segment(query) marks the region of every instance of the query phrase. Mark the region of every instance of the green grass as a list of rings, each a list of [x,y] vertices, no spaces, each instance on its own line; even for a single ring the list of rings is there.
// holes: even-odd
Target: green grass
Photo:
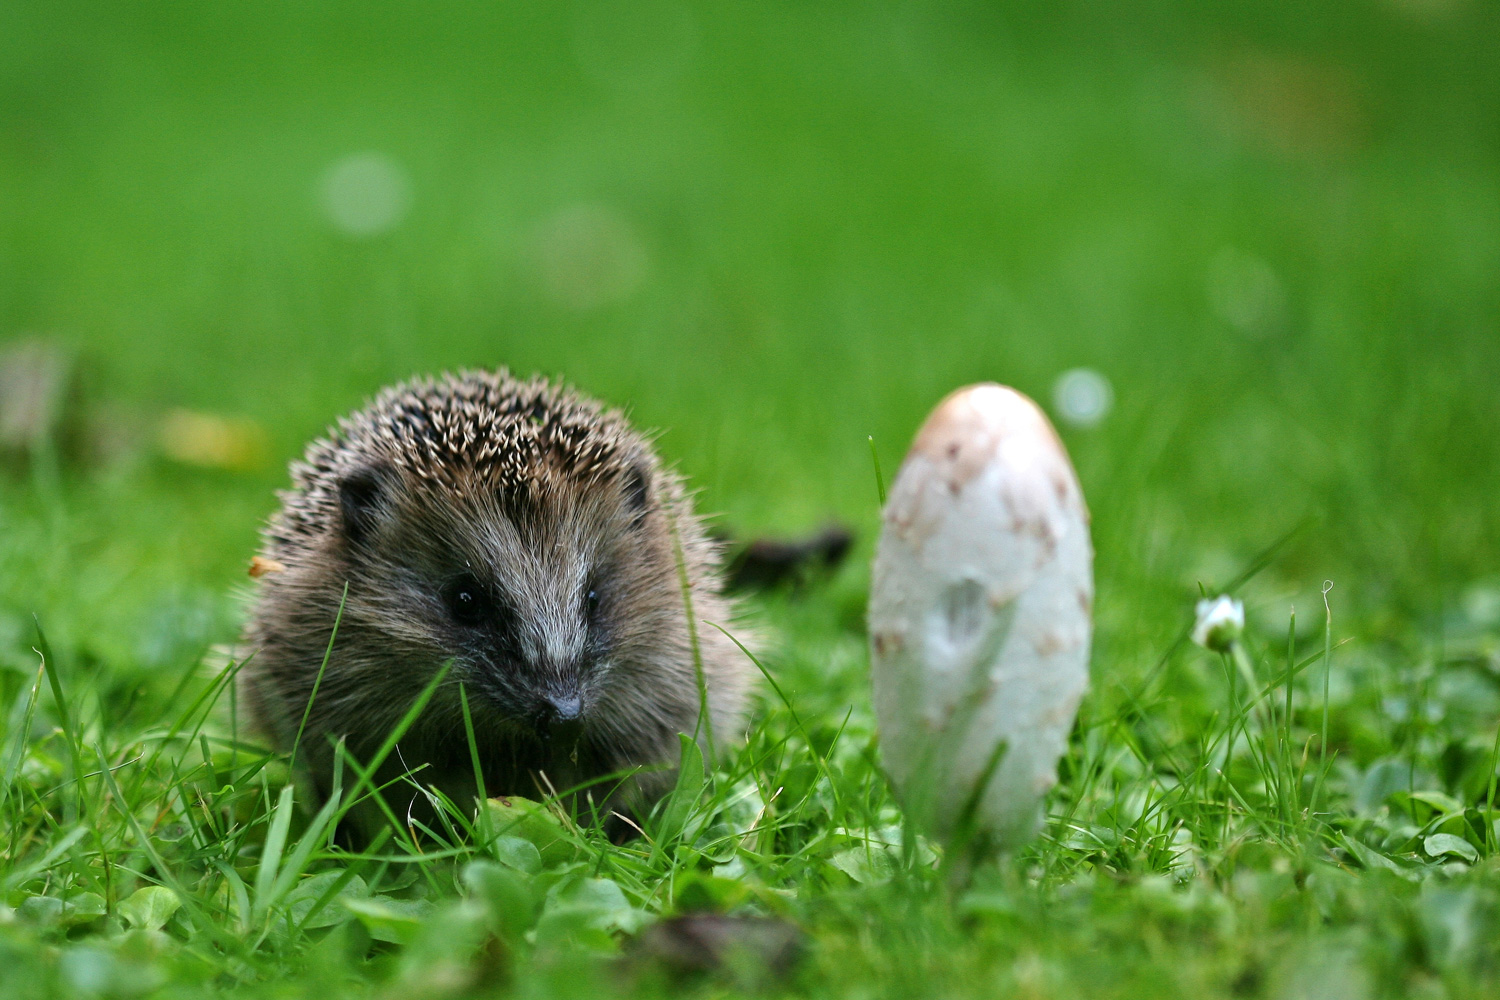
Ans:
[[[1500,25],[1486,3],[1139,3],[908,5],[550,5],[7,5],[0,17],[0,342],[42,334],[76,357],[83,422],[111,432],[104,456],[7,457],[0,478],[0,995],[593,995],[772,991],[821,996],[1492,996],[1500,985],[1500,839],[1495,823],[1500,657]],[[808,593],[756,599],[770,642],[766,683],[743,748],[682,780],[639,840],[613,846],[586,826],[455,808],[355,855],[331,839],[335,814],[304,811],[286,762],[242,732],[217,646],[236,638],[256,531],[303,442],[382,384],[421,370],[499,364],[556,374],[629,409],[700,489],[700,504],[743,531],[795,532],[837,515],[862,535],[850,567]],[[870,709],[863,613],[878,506],[869,439],[888,480],[927,409],[959,383],[996,378],[1049,404],[1056,375],[1083,365],[1111,379],[1116,407],[1097,428],[1061,427],[1093,511],[1098,581],[1093,681],[1040,839],[954,892],[925,845],[910,843],[883,779]],[[699,908],[780,915],[805,929],[811,947],[791,979],[672,983],[616,960],[651,920]],[[390,232],[354,240],[331,227],[318,195],[330,167],[372,150],[404,171],[410,209]],[[162,414],[178,408],[246,418],[263,431],[268,459],[225,471],[172,462],[155,443]],[[1232,584],[1250,611],[1243,662],[1225,662],[1183,640],[1197,597]],[[603,206],[604,284],[555,271],[556,243],[577,206]],[[369,790],[362,764],[346,763],[338,811]]]

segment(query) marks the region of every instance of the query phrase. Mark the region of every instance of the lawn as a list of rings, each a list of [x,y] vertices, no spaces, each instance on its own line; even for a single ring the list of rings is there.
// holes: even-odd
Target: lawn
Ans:
[[[940,4],[54,4],[21,0],[0,11],[0,354],[32,341],[74,373],[55,436],[0,454],[0,997],[624,995],[1489,997],[1500,991],[1500,811],[1495,808],[1500,670],[1500,10],[1481,0]],[[619,844],[543,813],[496,833],[496,813],[351,852],[302,804],[286,763],[240,729],[223,652],[242,622],[256,537],[302,444],[386,383],[423,371],[502,365],[556,376],[628,410],[734,532],[793,536],[842,520],[859,540],[836,576],[749,600],[767,642],[764,684],[743,746],[673,795],[640,839]],[[905,824],[881,774],[863,619],[880,508],[871,445],[888,480],[926,413],[951,388],[983,379],[1013,384],[1049,408],[1092,508],[1098,594],[1091,684],[1038,839],[956,886]],[[667,972],[658,932],[682,913],[767,916],[800,935],[801,957],[786,972],[744,957],[703,976]],[[1249,678],[1187,639],[1195,601],[1227,589],[1246,602]],[[1080,368],[1104,378],[1113,403],[1099,420],[1072,415],[1057,380]]]

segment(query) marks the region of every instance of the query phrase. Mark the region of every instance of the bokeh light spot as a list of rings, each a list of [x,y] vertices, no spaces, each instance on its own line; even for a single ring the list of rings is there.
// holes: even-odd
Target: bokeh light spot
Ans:
[[[600,3],[591,3],[580,8],[574,27],[574,57],[581,71],[608,88],[636,92],[670,84],[691,63],[698,45],[698,27],[691,9],[676,0],[612,0]]]
[[[1100,373],[1090,368],[1076,368],[1063,372],[1054,383],[1053,396],[1055,410],[1064,422],[1074,427],[1087,428],[1096,426],[1107,416],[1113,406],[1114,392],[1110,381]]]
[[[603,205],[576,205],[561,210],[543,225],[538,241],[538,254],[542,286],[550,299],[569,308],[585,311],[628,298],[642,284],[647,268],[647,254],[632,225],[615,210]]]
[[[1285,321],[1287,304],[1285,289],[1275,271],[1262,258],[1231,248],[1225,248],[1215,255],[1210,265],[1208,277],[1208,294],[1211,306],[1216,316],[1242,333],[1252,337],[1262,337],[1279,329]]]
[[[324,175],[320,189],[322,206],[328,219],[341,233],[354,238],[369,238],[388,231],[400,223],[406,214],[410,203],[410,185],[406,174],[398,164],[383,154],[371,152],[352,155],[336,162]]]

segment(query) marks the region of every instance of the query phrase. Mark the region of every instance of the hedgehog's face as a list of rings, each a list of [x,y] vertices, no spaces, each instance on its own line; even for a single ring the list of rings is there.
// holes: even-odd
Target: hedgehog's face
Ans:
[[[679,668],[685,642],[681,598],[657,473],[647,457],[587,485],[545,490],[523,502],[480,486],[458,490],[425,488],[391,466],[369,465],[344,475],[338,485],[338,542],[348,558],[350,586],[344,626],[358,632],[351,645],[382,644],[411,665],[410,687],[418,690],[438,664],[449,660],[477,715],[521,734],[575,738],[589,731],[602,736],[624,708],[665,717],[674,712],[649,704],[651,688],[677,690],[681,684],[650,684],[652,672]]]

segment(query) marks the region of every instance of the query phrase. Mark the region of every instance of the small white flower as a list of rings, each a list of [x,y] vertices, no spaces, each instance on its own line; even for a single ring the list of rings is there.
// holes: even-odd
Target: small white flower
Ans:
[[[1245,620],[1243,603],[1224,594],[1216,598],[1200,600],[1196,606],[1196,621],[1192,634],[1193,641],[1204,647],[1217,652],[1227,652],[1243,631]]]

